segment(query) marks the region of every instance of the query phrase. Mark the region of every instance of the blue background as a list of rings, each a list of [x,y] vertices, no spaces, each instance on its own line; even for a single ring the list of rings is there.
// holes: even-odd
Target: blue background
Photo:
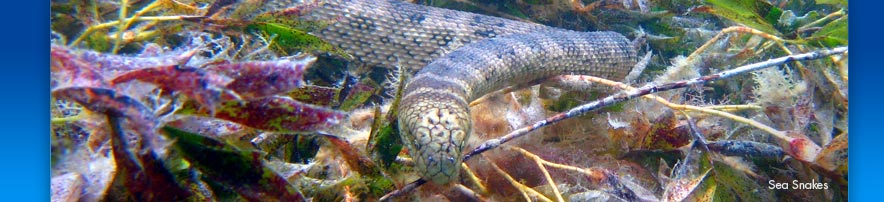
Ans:
[[[2,6],[8,9],[0,13],[3,30],[0,42],[0,57],[3,61],[0,65],[0,83],[3,87],[0,98],[0,106],[4,107],[0,122],[4,128],[0,136],[0,162],[4,163],[0,168],[0,190],[2,201],[49,201],[49,87],[48,46],[49,30],[49,1],[33,1],[4,1]],[[880,1],[855,1],[850,6],[850,26],[849,37],[853,42],[850,48],[850,63],[853,74],[850,84],[850,98],[851,102],[850,125],[852,136],[850,140],[850,200],[871,201],[884,195],[880,188],[884,183],[879,172],[884,172],[882,157],[884,153],[884,139],[881,131],[882,121],[882,106],[878,105],[884,98],[879,89],[884,87],[884,77],[880,64],[884,59],[884,33],[881,29],[884,24],[881,19],[884,7]]]
[[[849,195],[851,200],[870,201],[880,201],[884,193],[881,189],[884,179],[881,174],[884,170],[882,160],[884,156],[884,134],[881,130],[884,125],[882,121],[882,106],[877,104],[883,103],[884,97],[882,89],[884,80],[881,62],[884,56],[882,27],[884,23],[882,19],[882,1],[855,1],[849,8],[849,37],[852,42],[849,48],[850,68],[852,74],[849,88],[850,94],[850,109],[849,126],[850,130],[849,149]]]
[[[0,133],[0,168],[0,201],[49,201],[49,104],[49,1],[45,0],[35,1],[3,1],[1,6],[5,9],[0,13],[0,34],[0,87],[0,105],[3,109],[0,113],[0,122],[3,129]]]

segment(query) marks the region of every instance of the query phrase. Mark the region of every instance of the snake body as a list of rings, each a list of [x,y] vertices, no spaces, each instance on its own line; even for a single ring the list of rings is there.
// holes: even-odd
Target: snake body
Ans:
[[[392,0],[331,0],[321,3],[311,14],[316,19],[334,19],[335,23],[316,34],[325,40],[342,48],[364,63],[388,66],[401,65],[417,69],[423,67],[407,84],[403,92],[399,110],[400,134],[415,162],[415,169],[423,179],[439,184],[446,184],[457,180],[465,141],[471,133],[472,124],[468,106],[469,102],[485,94],[507,86],[520,84],[562,74],[579,74],[592,75],[617,80],[622,79],[637,61],[636,52],[628,39],[615,32],[576,32],[535,24],[464,12],[418,5]]]
[[[412,69],[420,69],[433,60],[440,57],[447,51],[454,50],[462,46],[487,38],[518,33],[543,32],[561,29],[546,26],[465,12],[419,5],[393,0],[324,0],[319,7],[311,11],[310,18],[316,20],[331,20],[336,21],[315,35],[347,51],[360,61],[369,64],[389,67],[402,66]]]

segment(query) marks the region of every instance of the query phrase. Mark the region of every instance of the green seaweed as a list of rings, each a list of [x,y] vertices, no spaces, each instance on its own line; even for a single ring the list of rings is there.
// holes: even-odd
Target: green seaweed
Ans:
[[[214,139],[166,126],[162,128],[166,135],[175,140],[173,145],[193,166],[210,179],[224,186],[229,187],[244,198],[251,200],[266,201],[275,199],[297,201],[303,200],[303,196],[286,180],[264,165],[261,153],[256,151],[241,150],[233,146]]]
[[[683,37],[685,33],[684,29],[676,26],[671,18],[661,18],[648,21],[641,24],[642,27],[646,29],[648,33],[652,33],[656,35],[666,36],[670,38],[664,38],[648,41],[655,52],[664,53],[689,54],[698,45],[693,45],[695,43],[686,43],[685,39],[689,39],[689,37]]]
[[[714,183],[716,187],[714,197],[716,201],[776,201],[776,197],[772,191],[756,182],[753,178],[742,171],[731,167],[726,164],[717,161],[713,166],[713,174],[703,183]]]
[[[801,17],[795,15],[794,11],[790,10],[785,10],[783,14],[778,21],[778,25],[784,27],[781,29],[785,32],[789,32],[796,31],[800,26],[805,25],[811,23],[816,20],[817,20],[821,17],[819,13],[815,11],[811,11],[806,13]]]
[[[266,38],[271,40],[270,48],[285,55],[289,55],[298,52],[313,52],[315,51],[326,52],[344,57],[349,59],[349,55],[337,47],[315,36],[308,33],[312,30],[318,30],[328,25],[321,22],[312,22],[292,20],[271,19],[266,21],[257,21],[252,23],[246,27],[246,31],[253,32]]]
[[[406,69],[398,67],[397,72],[398,76],[397,80],[399,81],[389,110],[386,115],[382,117],[380,108],[375,107],[375,117],[370,134],[369,141],[369,146],[372,157],[384,168],[389,169],[396,158],[403,148],[403,143],[400,134],[400,129],[398,123],[398,110],[406,82],[401,82],[407,79]]]
[[[781,34],[773,25],[777,24],[778,20],[784,11],[763,0],[705,0],[705,2],[710,4],[712,7],[711,13],[731,20],[738,23],[769,33],[779,35]]]
[[[587,92],[567,91],[562,94],[558,99],[553,100],[549,100],[543,104],[547,110],[559,112],[565,111],[574,107],[584,104],[584,100],[594,100],[599,96],[599,92]]]
[[[508,4],[504,4],[503,7],[505,12],[516,17],[523,19],[530,19],[530,17],[524,13],[517,7],[513,5]]]
[[[107,120],[110,126],[112,150],[114,160],[118,170],[115,174],[113,184],[109,189],[108,194],[104,199],[114,201],[138,201],[142,200],[147,201],[174,201],[187,199],[192,197],[194,192],[185,188],[189,184],[185,177],[181,184],[174,179],[172,174],[161,159],[152,152],[140,152],[144,143],[137,142],[133,144],[126,140],[126,135],[121,124],[123,119],[115,115],[107,114]]]
[[[286,97],[269,97],[256,100],[246,101],[225,101],[213,116],[215,117],[258,129],[271,131],[295,133],[310,132],[328,128],[334,125],[346,115],[342,112],[324,107],[302,103]],[[202,115],[206,115],[205,111]]]
[[[820,4],[838,5],[848,6],[848,0],[815,0],[815,3]]]
[[[288,96],[298,101],[310,104],[332,107],[333,106],[338,106],[338,98],[340,95],[340,88],[321,86],[311,85],[307,85],[290,92]]]
[[[356,84],[348,90],[347,95],[341,103],[339,109],[345,111],[349,111],[358,107],[359,107],[368,100],[371,96],[375,94],[377,87],[370,79],[365,79],[364,81]]]
[[[376,176],[374,177],[369,177],[361,179],[360,184],[350,184],[355,186],[358,188],[364,189],[365,190],[360,190],[356,193],[362,193],[363,196],[373,196],[375,197],[384,195],[387,192],[395,188],[392,180],[386,177],[380,176]]]
[[[318,152],[321,144],[319,140],[316,136],[308,135],[296,135],[293,137],[293,141],[286,145],[286,156],[289,162],[306,164],[313,160]]]
[[[679,124],[679,122],[672,111],[666,111],[666,112],[657,117],[652,123],[650,130],[642,140],[640,147],[646,149],[670,151],[668,150],[674,150],[690,143],[690,138],[686,129],[683,124]]]
[[[342,180],[330,187],[319,191],[314,199],[316,201],[342,201],[344,198],[338,190],[342,189],[343,187],[347,187],[350,189],[350,193],[356,194],[356,198],[377,198],[395,188],[393,181],[386,177],[380,176],[375,177],[350,177]]]
[[[848,17],[844,17],[828,23],[824,26],[817,32],[810,37],[814,39],[810,44],[814,45],[819,44],[823,46],[830,47],[839,46],[848,44]]]
[[[385,168],[389,168],[395,160],[398,155],[404,146],[402,145],[398,128],[398,122],[391,122],[391,123],[384,125],[377,133],[375,137],[375,146],[372,150],[375,157],[376,155],[376,160]]]
[[[100,52],[104,52],[108,51],[113,47],[112,43],[108,37],[106,37],[108,33],[107,31],[96,31],[96,32],[88,36],[87,37],[84,41],[86,46],[90,49]]]
[[[522,2],[529,5],[545,5],[554,3],[554,1],[552,0],[523,0]]]

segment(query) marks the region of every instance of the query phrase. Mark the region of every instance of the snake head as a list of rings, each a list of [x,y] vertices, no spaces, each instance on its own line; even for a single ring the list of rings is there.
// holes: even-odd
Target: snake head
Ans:
[[[415,169],[422,178],[439,185],[458,181],[460,165],[462,161],[462,152],[465,141],[470,133],[471,123],[466,102],[454,94],[430,91],[403,98],[399,113],[400,134],[415,162]]]

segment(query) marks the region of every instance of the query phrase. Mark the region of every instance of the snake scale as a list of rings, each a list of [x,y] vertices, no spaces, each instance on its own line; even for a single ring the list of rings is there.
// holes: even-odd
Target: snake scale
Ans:
[[[470,136],[472,125],[468,106],[469,102],[485,94],[507,86],[516,85],[562,74],[583,74],[618,80],[626,76],[637,60],[635,48],[627,38],[615,32],[578,32],[529,23],[459,11],[430,7],[392,0],[328,0],[319,3],[308,17],[315,19],[333,19],[334,23],[315,34],[351,54],[363,63],[392,67],[397,65],[420,70],[406,85],[401,100],[398,117],[401,136],[415,162],[415,168],[423,179],[439,184],[445,184],[457,181],[465,140]]]

